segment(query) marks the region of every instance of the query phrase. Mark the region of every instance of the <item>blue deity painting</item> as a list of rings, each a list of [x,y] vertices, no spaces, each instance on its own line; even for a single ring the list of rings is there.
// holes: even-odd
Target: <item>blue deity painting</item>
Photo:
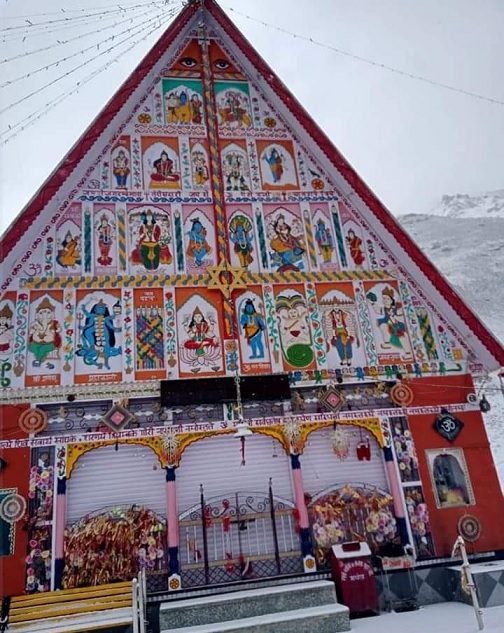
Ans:
[[[233,244],[233,248],[238,258],[241,268],[247,268],[254,260],[252,254],[254,237],[252,231],[253,227],[250,219],[246,215],[236,214],[229,224],[229,235],[230,239]]]
[[[186,252],[187,256],[193,261],[193,265],[198,268],[202,267],[208,263],[205,258],[213,251],[207,239],[207,231],[200,219],[197,217],[191,220],[191,227],[188,233],[188,244]]]
[[[244,334],[246,341],[251,353],[248,359],[265,359],[264,336],[266,328],[264,319],[260,312],[256,309],[254,302],[251,298],[247,298],[242,306],[240,310],[240,327]]]
[[[121,307],[119,301],[114,305],[112,315],[107,304],[101,299],[94,303],[90,309],[85,305],[81,306],[77,315],[79,323],[79,342],[76,356],[81,357],[86,365],[94,366],[100,369],[111,369],[109,362],[111,358],[122,354],[122,348],[116,343],[116,334],[121,332],[121,327],[116,326],[114,321],[121,313]]]

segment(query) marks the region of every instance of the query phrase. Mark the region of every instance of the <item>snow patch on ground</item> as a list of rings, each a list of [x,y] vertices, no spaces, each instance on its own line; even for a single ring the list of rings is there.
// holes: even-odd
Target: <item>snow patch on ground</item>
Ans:
[[[472,607],[461,603],[447,602],[423,607],[416,611],[401,613],[386,613],[379,616],[362,619],[352,620],[350,629],[358,633],[374,633],[382,631],[390,633],[444,633],[452,631],[459,633],[478,633],[478,628],[474,611]],[[483,609],[484,633],[502,633],[504,629],[504,605],[487,609]]]

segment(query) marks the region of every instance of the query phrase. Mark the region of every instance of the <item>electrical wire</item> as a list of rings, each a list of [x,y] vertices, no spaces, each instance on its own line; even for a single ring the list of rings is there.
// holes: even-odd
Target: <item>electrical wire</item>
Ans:
[[[116,62],[126,53],[130,51],[139,43],[154,33],[160,27],[156,24],[150,31],[118,54],[115,58],[108,60],[100,67],[75,85],[72,89],[61,94],[57,97],[46,104],[24,119],[11,126],[5,131],[0,134],[0,138],[9,135],[6,139],[0,142],[0,145],[5,145],[41,118],[71,95],[77,92],[86,84],[107,69],[112,64]],[[168,18],[174,17],[180,7],[176,6],[167,13]]]
[[[437,87],[497,105],[504,105],[504,101],[467,90],[406,71],[373,60],[369,58],[351,53],[347,51],[318,41],[306,36],[300,35],[278,26],[270,24],[262,20],[258,19],[236,10],[231,7],[227,7],[229,11],[233,12],[244,17],[249,20],[301,40],[306,41],[322,48],[327,49],[354,60],[412,79]]]
[[[54,79],[39,88],[24,96],[0,110],[0,114],[3,114],[16,106],[37,95],[44,90],[61,80],[67,77],[104,55],[110,52],[125,42],[148,28],[153,22],[161,19],[160,16],[156,16],[137,26],[143,26],[143,28],[136,32],[131,34],[119,42],[117,42],[112,46],[87,60],[77,66]]]
[[[108,14],[124,13],[126,10],[118,5],[117,9],[108,10],[76,16],[74,18],[70,17],[66,17],[54,20],[50,20],[43,22],[33,23],[27,18],[24,20],[29,24],[7,27],[0,30],[0,34],[12,31],[16,31],[22,29],[26,31],[45,25],[51,25],[64,22],[67,23],[73,20],[79,20],[85,19],[88,17],[102,16]],[[137,4],[129,7],[129,10],[135,8],[144,8],[146,4]]]
[[[37,14],[33,14],[17,16],[6,16],[1,19],[5,20],[26,19],[26,18],[31,19],[37,17],[53,15],[61,15],[61,13],[74,13],[86,11],[91,11],[100,9],[104,8],[101,6],[99,7],[90,7],[75,9],[67,9],[61,8],[60,11],[46,12]],[[136,6],[145,6],[154,2],[154,0],[149,0],[139,5],[136,3],[128,3],[120,2],[121,8],[128,7],[132,4]],[[166,1],[165,4],[169,4]]]
[[[0,60],[0,65],[19,59],[28,57],[29,56],[52,49],[86,37],[90,35],[95,35],[104,31],[115,27],[135,19],[140,16],[144,16],[146,12],[141,12],[136,16],[129,16],[124,20],[119,22],[115,22],[97,30],[96,29],[75,36],[63,41],[57,41],[57,42],[35,50],[21,53],[12,57]],[[155,4],[154,2],[149,4]]]
[[[70,22],[54,26],[48,25],[37,30],[33,28],[26,32],[4,34],[2,43],[7,44],[11,44],[12,42],[21,40],[23,44],[27,39],[31,40],[41,36],[45,38],[50,35],[64,31],[68,31],[81,26],[88,26],[92,24],[102,24],[111,20],[116,20],[119,15],[128,15],[123,11],[116,11],[115,13],[103,14],[96,13],[91,19],[87,17],[78,23]],[[143,9],[139,8],[130,13],[136,12],[143,13]]]
[[[9,80],[2,84],[0,84],[0,89],[1,89],[33,76],[39,73],[47,70],[52,67],[57,66],[66,62],[73,58],[83,54],[91,50],[95,49],[99,50],[102,45],[109,41],[112,41],[123,34],[128,33],[140,26],[137,24],[130,27],[118,33],[115,33],[109,37],[97,43],[95,43],[81,50],[59,59],[44,66],[29,72],[12,80]],[[161,16],[159,9],[156,9],[156,18]],[[138,15],[137,18],[128,18],[126,22],[130,22],[139,17]],[[115,25],[123,24],[124,22],[120,22]],[[145,17],[145,13],[143,13],[141,17]],[[142,24],[143,22],[138,23]]]

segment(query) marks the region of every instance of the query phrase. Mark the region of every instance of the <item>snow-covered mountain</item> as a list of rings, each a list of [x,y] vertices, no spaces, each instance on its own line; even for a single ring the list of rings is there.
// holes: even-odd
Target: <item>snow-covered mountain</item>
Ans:
[[[475,195],[463,194],[446,195],[442,196],[440,203],[431,210],[428,214],[439,216],[457,218],[469,218],[473,217],[496,218],[504,218],[504,189]]]
[[[437,209],[444,209],[443,214],[407,215],[399,217],[401,224],[431,260],[457,290],[462,297],[500,340],[504,342],[504,190],[478,196],[445,196]],[[495,375],[482,388],[493,409],[484,416],[485,422],[501,483],[504,491],[504,396],[498,379]],[[498,200],[500,194],[500,215],[488,213],[490,198]],[[481,206],[462,206],[464,200],[469,201],[481,200]]]

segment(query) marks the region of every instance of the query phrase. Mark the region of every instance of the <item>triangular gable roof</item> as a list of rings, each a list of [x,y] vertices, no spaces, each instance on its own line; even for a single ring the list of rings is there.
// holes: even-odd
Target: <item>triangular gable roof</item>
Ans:
[[[188,3],[155,45],[77,142],[5,233],[0,242],[0,263],[4,262],[17,244],[37,220],[50,201],[54,198],[119,112],[167,49],[193,20],[196,27],[199,12],[203,10],[224,35],[230,39],[249,63],[263,91],[283,108],[283,116],[288,120],[294,118],[298,124],[296,131],[305,144],[318,147],[317,156],[334,177],[340,190],[352,200],[352,204],[358,210],[404,267],[416,279],[420,274],[423,281],[422,287],[430,297],[435,296],[439,307],[449,312],[448,316],[473,349],[487,371],[504,365],[504,348],[467,305],[364,182],[310,116],[222,10],[213,0],[202,0]],[[403,253],[397,252],[398,245]]]

